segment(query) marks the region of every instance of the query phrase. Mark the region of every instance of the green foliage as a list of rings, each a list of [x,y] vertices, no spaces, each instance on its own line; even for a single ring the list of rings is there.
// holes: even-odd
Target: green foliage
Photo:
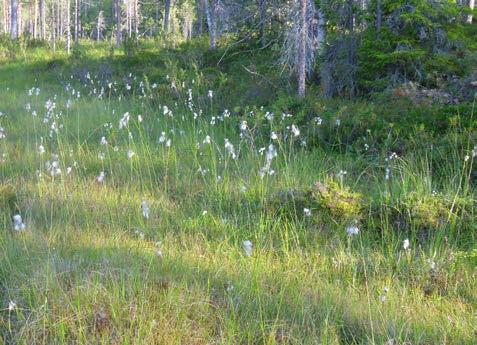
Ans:
[[[313,211],[313,218],[317,219],[321,222],[336,222],[340,224],[348,224],[353,221],[360,220],[363,216],[362,212],[365,207],[365,202],[363,197],[360,193],[354,192],[348,187],[330,178],[326,178],[323,182],[316,182],[314,186],[301,190],[295,189],[281,190],[272,195],[267,202],[266,207],[273,211],[282,215],[296,217],[303,217],[303,210],[307,208]]]
[[[206,342],[248,344],[387,343],[472,344],[475,338],[477,280],[473,272],[475,265],[475,159],[464,160],[477,141],[475,117],[471,105],[417,103],[394,90],[363,99],[320,99],[320,89],[312,87],[305,100],[298,100],[287,91],[288,84],[270,63],[270,56],[252,44],[209,54],[206,40],[201,38],[180,46],[161,46],[155,41],[142,41],[139,52],[128,58],[123,51],[109,52],[109,43],[80,42],[84,48],[82,59],[72,59],[46,48],[29,48],[25,57],[5,64],[0,68],[1,125],[6,135],[1,144],[0,187],[1,228],[0,245],[5,264],[0,265],[0,280],[4,309],[0,314],[0,337],[8,343],[107,343],[113,341],[138,344]],[[271,163],[275,174],[261,178],[259,172],[266,157],[260,153],[272,142],[278,152]],[[55,100],[54,118],[61,127],[55,134],[44,118],[47,100]],[[62,175],[52,178],[45,163],[58,153]],[[22,215],[27,229],[17,232],[12,230],[11,210]],[[238,154],[236,161],[227,155],[223,139],[228,138]],[[359,219],[359,234],[347,237],[345,227]],[[190,87],[194,110],[203,110],[196,120],[187,104]],[[127,128],[118,129],[118,122],[126,112],[131,115]],[[246,256],[241,244],[246,240],[252,241],[251,257]],[[157,141],[163,130],[172,141],[170,146]],[[217,119],[227,107],[232,113],[224,122]],[[294,124],[300,128],[300,136],[294,137],[288,127]],[[142,201],[150,204],[149,218],[143,216]],[[238,124],[246,119],[249,129],[243,134]],[[39,95],[27,95],[32,86],[41,89]],[[163,115],[164,104],[172,110],[173,116]],[[37,144],[43,143],[47,152],[39,155]],[[102,170],[106,176],[102,183],[96,178]],[[17,303],[15,310],[7,310],[10,301]],[[390,178],[385,178],[385,168],[391,168]],[[215,93],[211,100],[206,96],[209,89]],[[99,144],[104,135],[108,145]],[[393,151],[399,158],[388,159]],[[273,111],[273,119],[264,115]]]
[[[122,46],[125,56],[130,58],[136,55],[139,49],[139,42],[135,35],[130,36],[132,37],[127,37],[123,40],[122,45]]]
[[[323,182],[317,182],[311,192],[311,196],[317,208],[326,212],[330,218],[342,223],[348,223],[356,220],[360,220],[363,216],[362,211],[364,208],[364,201],[363,197],[360,193],[352,191],[349,187],[332,179],[328,178]]]
[[[379,34],[373,24],[363,33],[358,55],[359,66],[358,77],[361,91],[367,92],[383,90],[391,85],[410,80],[415,81],[429,87],[443,87],[443,82],[453,77],[462,77],[469,70],[462,57],[468,54],[469,40],[463,26],[454,19],[459,16],[459,9],[453,2],[447,1],[437,3],[417,0],[413,1],[383,1],[383,26]]]

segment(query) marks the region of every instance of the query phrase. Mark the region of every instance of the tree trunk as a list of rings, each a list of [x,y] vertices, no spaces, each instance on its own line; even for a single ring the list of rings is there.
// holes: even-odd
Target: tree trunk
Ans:
[[[34,3],[34,11],[33,28],[33,38],[36,39],[38,38],[38,4],[37,0],[35,0]]]
[[[11,0],[10,17],[11,18],[10,25],[10,30],[11,38],[13,39],[17,39],[18,37],[18,0]]]
[[[265,25],[266,23],[266,8],[267,0],[258,0],[259,12],[259,33],[261,42],[261,46],[264,47],[266,46]]]
[[[472,10],[473,12],[475,5],[475,0],[469,0],[469,5],[468,5],[471,11]],[[471,14],[470,13],[467,17],[467,23],[472,23],[473,21],[473,15]]]
[[[8,0],[3,0],[3,33],[6,35],[9,31],[8,18],[8,14],[9,8],[8,10],[9,5],[8,4]]]
[[[381,0],[377,0],[376,17],[376,29],[377,37],[379,38],[380,36],[382,24],[382,13]]]
[[[320,56],[323,54],[326,40],[326,23],[324,13],[320,7],[317,12],[317,32],[316,36],[317,42],[317,47],[318,53]]]
[[[211,0],[211,6],[209,6],[209,0],[204,0],[204,4],[206,15],[209,32],[210,42],[210,49],[213,50],[216,48],[216,34],[215,13],[215,0]]]
[[[45,13],[45,0],[39,0],[39,4],[40,20],[40,37],[41,39],[45,39],[46,37],[46,32]]]
[[[31,38],[32,36],[33,38],[33,7],[34,3],[32,1],[29,5],[28,10],[28,32]]]
[[[166,34],[169,33],[170,29],[170,16],[171,0],[165,0],[165,4],[164,19],[164,30]]]
[[[71,48],[71,5],[70,0],[67,0],[66,9],[66,32],[67,38],[66,36],[67,42],[67,53],[70,54]]]
[[[138,39],[139,33],[140,12],[139,4],[138,0],[134,0],[135,4],[134,13],[134,19],[135,17],[134,24],[135,24],[134,28],[136,39]]]
[[[197,26],[198,34],[201,35],[203,34],[203,27],[204,17],[203,19],[204,7],[203,0],[197,0],[196,9],[197,7]]]
[[[56,32],[57,34],[56,11],[57,9],[55,5],[55,3],[54,1],[51,5],[51,38],[53,49],[53,51],[56,51]]]
[[[101,39],[102,21],[102,13],[104,13],[100,10],[98,13],[97,19],[96,34],[96,41],[99,41]]]
[[[80,11],[79,4],[79,0],[75,0],[74,17],[74,43],[75,47],[77,47],[79,40],[79,19]]]
[[[299,15],[300,26],[299,24],[300,31],[298,49],[298,97],[302,99],[305,95],[306,87],[306,55],[307,37],[308,35],[306,15],[307,11],[307,0],[300,0],[300,17]]]
[[[22,7],[22,2],[17,0],[18,5],[17,12],[17,35],[20,36],[23,32],[23,26]]]
[[[122,40],[122,36],[121,17],[121,13],[120,0],[115,0],[115,5],[116,33],[116,45],[118,48],[121,44]]]

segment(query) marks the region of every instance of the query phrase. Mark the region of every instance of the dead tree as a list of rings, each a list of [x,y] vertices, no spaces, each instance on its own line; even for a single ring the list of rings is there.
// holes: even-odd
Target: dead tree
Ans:
[[[318,20],[316,11],[313,0],[300,0],[295,2],[289,10],[288,14],[289,18],[288,23],[290,23],[285,36],[285,40],[282,48],[281,63],[284,68],[289,70],[291,74],[295,74],[298,80],[298,97],[304,97],[306,90],[306,76],[312,72],[315,60],[316,51],[321,49],[319,39],[319,31],[316,24]],[[324,33],[321,33],[321,38],[324,42]],[[324,22],[324,15],[322,19]]]
[[[307,22],[306,18],[307,6],[307,0],[300,0],[300,31],[298,49],[298,97],[302,98],[305,96],[306,84],[306,67],[307,29]]]

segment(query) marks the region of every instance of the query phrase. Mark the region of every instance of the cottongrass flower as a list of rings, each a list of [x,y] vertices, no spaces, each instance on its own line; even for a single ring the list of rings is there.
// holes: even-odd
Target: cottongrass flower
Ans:
[[[105,137],[103,137],[105,136],[101,137],[100,141],[100,145],[104,145],[104,146],[108,145],[108,143]]]
[[[213,97],[213,91],[212,90],[208,90],[208,95],[207,93],[208,98],[212,99]]]
[[[50,175],[53,177],[61,175],[61,170],[59,162],[59,156],[56,154],[52,154],[52,156],[51,160],[47,161],[45,164],[46,170],[49,171]]]
[[[379,298],[381,302],[385,302],[387,299],[387,295],[389,291],[389,287],[385,286],[387,287],[384,287],[383,291],[384,293],[379,297],[381,298]]]
[[[252,242],[249,240],[245,240],[242,242],[242,246],[246,256],[250,257],[252,255],[252,251],[253,247]]]
[[[103,171],[101,171],[97,177],[96,179],[98,183],[103,183],[105,178],[106,173]]]
[[[127,157],[130,159],[134,158],[132,157],[135,156],[135,152],[130,149],[129,149],[127,153]]]
[[[7,308],[9,312],[13,312],[16,308],[17,306],[15,302],[11,300],[10,300],[8,304],[8,308]]]
[[[232,143],[226,138],[225,139],[225,145],[224,145],[226,150],[229,154],[234,161],[237,157],[235,151],[235,149]]]
[[[6,138],[6,134],[4,128],[2,127],[0,127],[0,139],[2,139]]]
[[[300,135],[300,131],[298,127],[293,124],[292,123],[291,130],[292,132],[295,137],[298,137]]]
[[[278,139],[278,135],[276,134],[277,133],[272,131],[270,136],[272,140],[276,140]]]
[[[119,129],[121,129],[125,128],[128,124],[130,119],[130,115],[129,112],[126,112],[120,120],[119,123]]]
[[[410,247],[410,243],[409,239],[405,239],[403,242],[403,248],[404,250],[408,250]]]
[[[205,210],[202,212],[202,216],[204,216],[208,214],[208,212],[209,211]]]
[[[162,241],[157,241],[155,244],[155,254],[159,257],[163,257],[162,245]]]
[[[166,142],[167,138],[166,139],[166,134],[165,132],[161,132],[161,134],[158,140],[158,143],[162,144],[162,143]]]
[[[266,157],[265,166],[260,169],[259,174],[262,179],[267,175],[271,176],[275,174],[275,172],[271,167],[272,162],[275,157],[277,157],[277,151],[273,144],[270,144],[266,153]]]
[[[144,240],[145,236],[145,235],[142,231],[138,230],[135,230],[135,234],[142,240]]]
[[[42,155],[45,153],[45,148],[41,143],[38,148],[38,152],[41,156]]]
[[[310,217],[311,215],[312,214],[310,209],[306,208],[304,208],[304,214],[306,217]]]
[[[143,201],[141,204],[142,213],[144,218],[147,219],[149,219],[150,211],[149,205],[147,201]]]
[[[22,216],[19,214],[17,214],[13,216],[13,227],[15,231],[20,231],[25,229],[26,227],[27,226],[23,223]]]
[[[355,236],[359,234],[359,229],[355,221],[355,224],[351,225],[346,228],[346,231],[349,236]]]

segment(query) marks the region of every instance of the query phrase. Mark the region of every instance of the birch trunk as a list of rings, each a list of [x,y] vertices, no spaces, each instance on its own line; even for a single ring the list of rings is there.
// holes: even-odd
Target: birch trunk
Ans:
[[[469,5],[468,5],[471,11],[472,10],[473,12],[475,5],[475,0],[469,0]],[[467,23],[470,23],[470,25],[473,21],[473,15],[471,14],[470,13],[467,17]]]
[[[67,43],[66,41],[67,49],[67,53],[70,54],[71,48],[71,5],[70,0],[67,0],[66,7],[66,32],[67,38],[66,36]]]
[[[209,31],[210,43],[210,49],[213,50],[216,48],[216,34],[215,13],[215,0],[211,0],[211,6],[209,6],[209,0],[204,0],[204,4],[207,22]]]
[[[10,17],[11,18],[10,25],[10,30],[11,38],[13,39],[17,39],[18,37],[18,10],[18,0],[11,0]]]
[[[74,42],[75,48],[78,44],[79,40],[79,10],[80,12],[79,5],[79,0],[75,0],[74,17],[74,28],[75,26],[74,33]]]
[[[116,46],[118,47],[121,45],[122,39],[121,17],[121,13],[120,0],[115,0],[115,5],[116,33]]]
[[[45,0],[39,0],[39,4],[40,20],[40,37],[41,39],[45,39],[46,37],[46,32],[45,13]]]

